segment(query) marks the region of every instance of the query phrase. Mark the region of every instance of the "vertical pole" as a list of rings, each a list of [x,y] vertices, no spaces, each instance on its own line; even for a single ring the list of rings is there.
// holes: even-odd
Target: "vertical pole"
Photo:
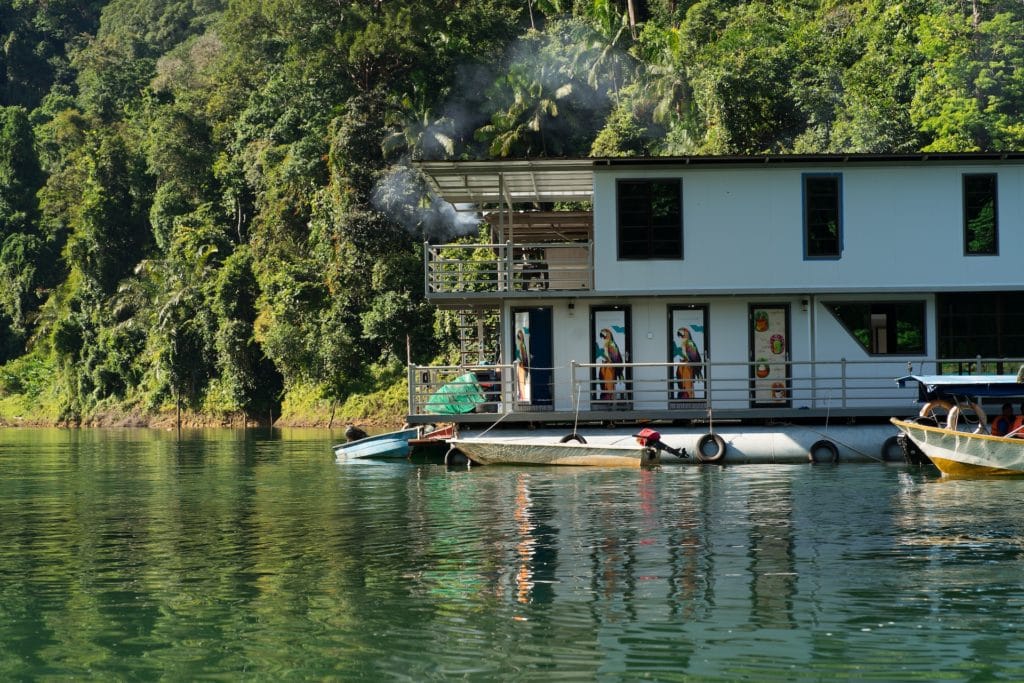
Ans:
[[[430,267],[430,262],[431,258],[429,241],[425,240],[423,244],[424,252],[424,292],[428,293],[432,292],[429,273]]]
[[[847,400],[847,360],[845,357],[841,359],[841,406],[845,408]]]

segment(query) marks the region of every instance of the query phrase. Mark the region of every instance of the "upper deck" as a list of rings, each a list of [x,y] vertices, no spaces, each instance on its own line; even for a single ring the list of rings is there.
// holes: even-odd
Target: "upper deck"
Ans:
[[[425,244],[425,292],[432,301],[501,300],[530,297],[708,294],[983,291],[1018,288],[1021,284],[1019,264],[1024,249],[1014,237],[1024,222],[1024,154],[831,155],[724,158],[546,160],[482,162],[421,162],[436,192],[449,201],[465,204],[491,224],[487,244]],[[992,244],[976,247],[971,230],[972,178],[987,182]],[[667,227],[650,227],[657,217],[635,197],[651,187],[670,188],[673,215]],[[832,194],[823,199],[833,212],[827,225],[815,227],[813,214],[822,202],[808,195],[818,182],[827,184]],[[637,242],[636,231],[649,230],[648,242]],[[574,211],[551,210],[568,204]],[[667,243],[659,231],[673,233]]]
[[[564,296],[567,291],[575,295],[593,290],[593,215],[589,212],[531,212],[490,213],[484,217],[489,226],[491,242],[484,244],[425,244],[425,289],[427,296],[436,301],[486,299],[499,295],[503,297],[530,296]]]

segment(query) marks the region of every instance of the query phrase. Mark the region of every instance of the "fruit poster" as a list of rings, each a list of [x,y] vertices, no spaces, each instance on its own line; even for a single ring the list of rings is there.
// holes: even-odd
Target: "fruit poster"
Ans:
[[[787,308],[783,306],[751,306],[751,347],[753,363],[753,400],[755,404],[780,405],[788,404],[789,398],[788,384],[789,374],[788,366],[786,362],[789,357],[788,321]]]

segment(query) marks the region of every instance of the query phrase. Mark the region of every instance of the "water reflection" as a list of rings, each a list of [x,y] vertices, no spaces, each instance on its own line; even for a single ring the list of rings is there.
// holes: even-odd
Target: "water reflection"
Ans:
[[[0,431],[0,671],[4,678],[133,678],[502,679],[824,679],[1024,678],[1024,647],[1016,637],[1024,605],[1024,530],[1016,512],[1024,481],[946,481],[922,471],[873,465],[827,468],[793,466],[675,467],[643,471],[488,468],[460,471],[401,463],[335,464],[328,448],[336,437],[282,439],[280,434],[197,434],[178,441],[161,433],[52,432],[34,438]]]

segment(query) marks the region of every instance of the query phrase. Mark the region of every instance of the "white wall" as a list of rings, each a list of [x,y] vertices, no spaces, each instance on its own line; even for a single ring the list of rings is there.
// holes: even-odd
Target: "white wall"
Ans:
[[[661,293],[738,292],[931,291],[1021,287],[1024,283],[1024,164],[902,164],[812,166],[780,165],[594,170],[595,290],[602,292],[657,292]],[[677,177],[683,181],[684,259],[665,261],[617,261],[615,179]],[[802,174],[806,173],[842,173],[843,253],[839,260],[803,260]],[[999,256],[967,256],[963,255],[962,173],[998,173]]]
[[[836,386],[835,402],[839,401],[839,380],[829,378],[844,372],[849,386],[849,378],[866,377],[864,395],[876,398],[879,375],[886,381],[904,373],[904,363],[913,361],[918,372],[919,361],[935,354],[934,296],[924,294],[892,295],[773,296],[643,297],[574,300],[571,312],[567,300],[517,301],[516,306],[551,306],[553,310],[553,355],[556,410],[573,410],[574,402],[571,390],[571,362],[588,363],[591,357],[590,308],[627,303],[631,311],[631,354],[627,360],[635,363],[667,361],[668,307],[681,304],[700,304],[707,308],[707,331],[711,363],[736,365],[714,367],[714,380],[729,380],[724,384],[738,390],[747,387],[749,351],[749,304],[788,304],[790,311],[789,359],[795,362],[792,373],[795,386],[815,372],[819,387]],[[824,306],[827,301],[847,301],[922,300],[926,302],[927,336],[926,353],[919,356],[870,357]],[[658,390],[666,380],[664,368],[637,368],[634,373],[634,383],[638,387],[636,409],[665,407],[663,396],[644,404],[642,386]],[[748,407],[747,399],[736,393],[735,400],[716,400],[716,407]],[[821,365],[815,370],[799,363],[834,361],[834,366]],[[793,406],[824,407],[818,403],[794,399]],[[581,409],[588,410],[589,397],[585,386],[581,396]],[[840,360],[848,361],[842,372]],[[846,399],[857,398],[854,391]],[[506,328],[504,338],[510,334]]]

